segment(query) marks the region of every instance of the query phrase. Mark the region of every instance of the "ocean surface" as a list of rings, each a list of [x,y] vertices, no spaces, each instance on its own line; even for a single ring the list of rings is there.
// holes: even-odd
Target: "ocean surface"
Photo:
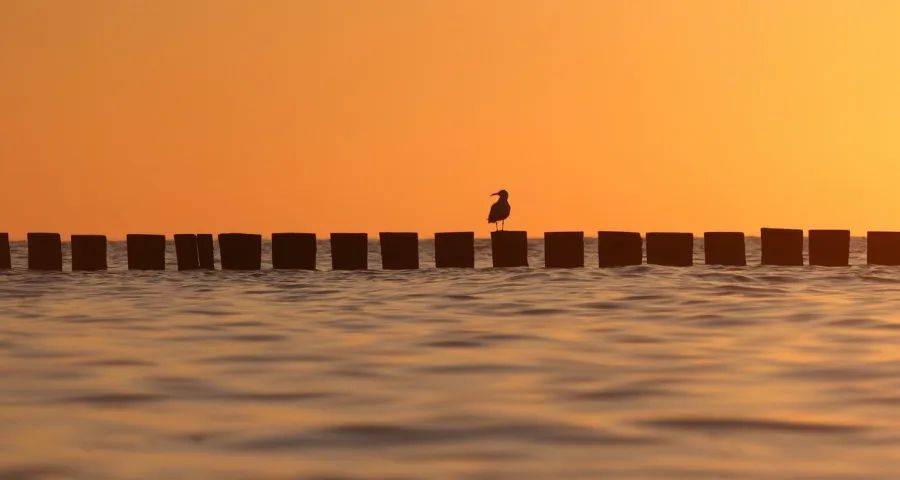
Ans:
[[[596,266],[596,241],[587,240],[586,269],[544,270],[541,240],[531,240],[530,268],[490,269],[489,242],[478,240],[476,270],[434,270],[432,242],[423,241],[421,271],[381,272],[377,241],[370,244],[370,272],[330,272],[327,241],[319,244],[320,272],[272,271],[269,264],[260,272],[176,272],[171,244],[168,272],[127,272],[123,242],[110,244],[110,272],[42,273],[25,271],[25,245],[14,243],[14,270],[0,273],[0,480],[17,479],[267,479],[271,480],[466,479],[900,479],[900,267],[866,267],[864,239],[852,239],[852,267],[760,267],[758,239],[748,239],[748,267],[703,267],[702,240],[695,247],[697,266],[686,268],[649,266],[601,269]]]

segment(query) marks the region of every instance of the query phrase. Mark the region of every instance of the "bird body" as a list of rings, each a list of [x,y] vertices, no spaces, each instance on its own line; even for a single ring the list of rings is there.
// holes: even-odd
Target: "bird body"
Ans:
[[[508,202],[508,192],[505,190],[501,190],[491,195],[496,195],[500,197],[491,207],[488,218],[488,223],[494,223],[496,228],[497,222],[502,222],[509,217],[512,208]]]

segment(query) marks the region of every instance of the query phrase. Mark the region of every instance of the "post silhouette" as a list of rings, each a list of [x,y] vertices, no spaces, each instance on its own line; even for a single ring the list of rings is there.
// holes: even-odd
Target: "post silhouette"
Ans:
[[[273,268],[315,269],[317,244],[314,233],[273,233],[272,238]],[[799,229],[761,228],[761,265],[803,265],[803,231]],[[600,267],[639,265],[643,259],[643,240],[638,232],[598,231],[598,263]],[[647,264],[686,266],[693,264],[693,235],[689,233],[652,232],[647,234]],[[850,230],[809,230],[809,264],[820,266],[848,266],[850,253]],[[474,232],[437,232],[434,239],[435,264],[439,268],[474,268]],[[382,263],[385,269],[419,269],[418,234],[414,232],[380,232]],[[545,232],[545,266],[570,268],[584,266],[584,232]],[[256,234],[226,234],[218,235],[223,248],[223,269],[256,269],[261,267],[261,236]],[[746,265],[745,235],[741,232],[704,232],[705,264],[740,266]],[[165,235],[127,234],[128,270],[165,270]],[[214,269],[214,243],[212,234],[176,234],[174,238],[179,270],[202,268]],[[335,233],[331,235],[333,269],[368,269],[368,241],[365,233]],[[528,266],[528,247],[526,231],[500,231],[490,235],[494,267]],[[62,243],[59,233],[33,233],[28,233],[28,269],[62,271]],[[107,269],[107,243],[105,235],[71,235],[72,271]],[[900,232],[869,231],[867,235],[867,263],[873,265],[900,265]],[[11,247],[8,233],[0,233],[0,269],[11,269]]]
[[[495,268],[518,267],[528,267],[527,253],[528,251],[527,238],[527,232],[523,231],[506,231],[503,230],[491,232],[491,246],[493,265]]]
[[[746,266],[745,236],[743,232],[704,232],[704,245],[705,265]]]
[[[767,265],[790,266],[799,266],[803,265],[803,231],[799,229],[767,228],[761,228],[761,265]]]
[[[214,243],[212,234],[197,234],[198,262],[200,270],[201,269],[215,270],[214,247]]]
[[[312,233],[272,233],[272,256],[273,268],[278,269],[291,269],[316,270],[317,244],[316,234]]]
[[[584,266],[584,232],[544,232],[544,239],[545,268],[576,268]]]
[[[366,233],[333,233],[330,235],[332,264],[332,270],[364,270],[368,269],[368,239]]]
[[[669,232],[651,232],[646,234],[647,254],[647,263],[651,264],[667,266],[693,266],[693,233]]]
[[[380,232],[379,235],[383,269],[388,270],[419,269],[419,248],[418,234],[414,232]]]
[[[221,266],[223,270],[259,270],[261,267],[261,251],[262,237],[258,234],[232,233],[224,233],[218,235],[218,240],[221,259]]]
[[[0,270],[7,269],[11,269],[11,254],[9,241],[9,237],[8,233],[0,233]]]
[[[809,230],[809,264],[817,266],[849,266],[850,233],[850,230]]]
[[[614,267],[636,265],[641,265],[643,260],[643,242],[640,233],[634,232],[606,231],[598,231],[598,258],[600,267]]]
[[[435,263],[437,268],[474,268],[474,232],[437,232],[434,238]]]
[[[164,235],[148,234],[128,234],[126,237],[128,264],[128,270],[165,270],[165,256],[166,240]]]
[[[28,245],[28,269],[35,270],[62,271],[62,256],[61,239],[59,233],[27,233]]]
[[[177,266],[178,271],[200,269],[197,236],[194,234],[174,234],[174,240],[176,252]]]
[[[900,265],[900,232],[886,231],[869,231],[867,234],[867,263],[871,265],[889,265],[893,266]]]
[[[107,270],[107,239],[105,235],[71,235],[72,271],[92,271]]]

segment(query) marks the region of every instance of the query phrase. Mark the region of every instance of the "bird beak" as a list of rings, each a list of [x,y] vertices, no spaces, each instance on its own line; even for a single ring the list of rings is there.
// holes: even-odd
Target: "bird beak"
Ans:
[[[490,196],[498,196],[499,194],[499,192],[495,192],[495,193],[490,194]]]

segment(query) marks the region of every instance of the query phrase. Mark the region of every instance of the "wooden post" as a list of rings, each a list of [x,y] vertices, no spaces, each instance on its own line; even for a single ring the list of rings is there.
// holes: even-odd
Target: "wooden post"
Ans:
[[[272,258],[273,268],[278,269],[291,269],[316,270],[317,250],[317,241],[315,233],[272,233]]]
[[[261,267],[261,246],[262,240],[261,235],[257,234],[231,233],[218,234],[218,239],[221,258],[221,265],[223,270],[259,270]]]
[[[62,271],[62,256],[61,239],[59,233],[27,233],[28,245],[28,268],[34,270]]]
[[[200,270],[201,269],[215,270],[214,247],[213,234],[197,234],[198,262]]]
[[[11,269],[11,254],[9,241],[9,237],[8,233],[0,233],[0,270],[5,269]]]
[[[146,234],[128,234],[126,237],[128,264],[128,270],[165,270],[165,256],[166,240],[164,235]]]
[[[545,232],[544,239],[545,268],[579,268],[584,266],[584,232]]]
[[[71,235],[72,271],[90,271],[107,270],[107,240],[105,235]]]
[[[613,267],[635,265],[641,265],[643,260],[643,242],[640,233],[634,232],[604,231],[598,231],[598,258],[600,267]]]
[[[809,264],[819,266],[849,266],[850,230],[809,230]]]
[[[379,235],[383,269],[388,270],[419,269],[419,248],[418,234],[414,232],[380,232]]]
[[[474,232],[437,232],[434,238],[435,262],[437,268],[474,268]]]
[[[368,239],[366,233],[332,233],[330,236],[332,263],[332,270],[364,270],[368,269]]]
[[[745,266],[746,262],[745,235],[741,232],[704,232],[704,246],[705,264],[710,265]]]
[[[882,231],[869,231],[867,234],[867,263],[871,265],[900,265],[900,232]]]
[[[197,236],[194,234],[174,234],[174,240],[176,252],[177,266],[178,271],[200,269],[199,260]]]
[[[803,231],[799,229],[761,228],[761,265],[799,266],[803,265]]]
[[[693,266],[693,233],[659,232],[646,233],[647,251],[647,263],[651,264],[667,266]]]
[[[527,232],[523,231],[495,231],[491,233],[491,248],[494,268],[517,267],[528,267],[527,253],[528,251],[527,236]]]

